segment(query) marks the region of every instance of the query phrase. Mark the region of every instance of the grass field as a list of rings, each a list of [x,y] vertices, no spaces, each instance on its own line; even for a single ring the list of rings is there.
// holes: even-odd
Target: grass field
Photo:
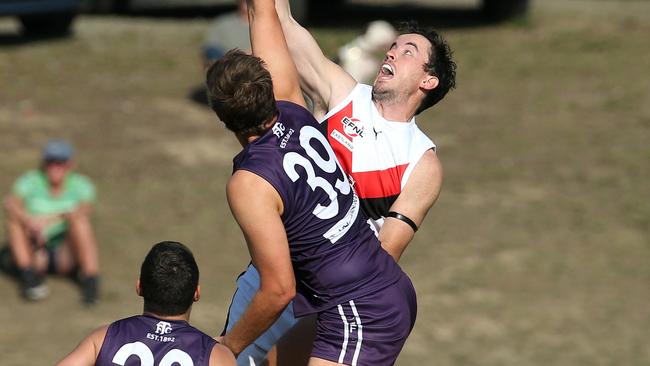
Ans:
[[[455,50],[458,68],[458,88],[439,105],[418,118],[420,126],[436,141],[446,174],[443,193],[403,258],[402,266],[412,277],[418,293],[419,310],[417,323],[397,365],[565,366],[640,366],[650,364],[650,267],[650,47],[650,1],[535,1],[529,17],[498,26],[478,25],[442,29]],[[69,138],[78,149],[78,169],[93,178],[100,192],[94,219],[100,245],[103,280],[102,303],[88,310],[81,305],[77,289],[65,279],[49,279],[52,295],[42,303],[24,303],[14,282],[0,275],[0,362],[3,366],[52,365],[94,327],[141,311],[141,302],[133,289],[140,262],[152,243],[170,238],[190,245],[202,271],[203,298],[192,311],[193,324],[212,335],[220,332],[237,275],[248,262],[244,242],[226,206],[224,189],[238,145],[207,108],[187,98],[202,81],[199,49],[207,19],[80,17],[73,38],[23,43],[12,20],[0,20],[0,192],[8,192],[16,176],[37,164],[39,146],[51,136]],[[328,54],[355,34],[362,25],[346,27],[312,29]]]

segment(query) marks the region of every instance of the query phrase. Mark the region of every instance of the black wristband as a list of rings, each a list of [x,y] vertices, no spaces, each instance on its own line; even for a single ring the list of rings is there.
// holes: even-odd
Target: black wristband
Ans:
[[[414,232],[417,232],[418,228],[414,221],[413,221],[409,218],[406,216],[396,212],[392,211],[389,211],[387,217],[392,217],[402,221],[407,224],[412,228]]]

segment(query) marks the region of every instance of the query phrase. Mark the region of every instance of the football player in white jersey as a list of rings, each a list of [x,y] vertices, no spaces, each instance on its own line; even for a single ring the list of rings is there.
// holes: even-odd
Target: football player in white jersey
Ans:
[[[449,46],[440,35],[429,29],[420,29],[413,27],[397,37],[386,54],[369,96],[379,116],[388,121],[407,124],[415,121],[413,117],[441,100],[449,90],[455,87],[455,64],[452,60]],[[311,34],[291,17],[288,0],[276,0],[276,6],[290,51],[298,70],[303,90],[313,101],[315,118],[319,120],[332,115],[331,110],[340,106],[356,89],[358,82],[340,67],[325,56]],[[406,180],[402,180],[400,193],[388,210],[398,214],[385,220],[378,234],[383,246],[397,261],[413,237],[415,228],[419,226],[439,195],[442,183],[442,166],[433,147],[422,153]],[[401,148],[408,149],[408,145]]]

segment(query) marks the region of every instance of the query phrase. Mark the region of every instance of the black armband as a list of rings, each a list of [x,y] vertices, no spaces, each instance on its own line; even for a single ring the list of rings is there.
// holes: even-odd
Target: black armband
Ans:
[[[387,217],[390,217],[395,218],[407,224],[412,228],[414,232],[417,232],[418,228],[414,221],[413,221],[409,218],[406,216],[396,212],[392,211],[389,211]]]

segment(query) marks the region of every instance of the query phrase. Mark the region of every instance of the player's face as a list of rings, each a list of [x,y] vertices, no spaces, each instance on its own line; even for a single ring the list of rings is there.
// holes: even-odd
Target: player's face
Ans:
[[[397,37],[395,41],[387,52],[374,83],[374,90],[377,92],[384,92],[391,91],[410,94],[418,89],[421,82],[430,77],[424,69],[424,65],[428,62],[431,44],[424,36],[417,34],[404,34]]]

